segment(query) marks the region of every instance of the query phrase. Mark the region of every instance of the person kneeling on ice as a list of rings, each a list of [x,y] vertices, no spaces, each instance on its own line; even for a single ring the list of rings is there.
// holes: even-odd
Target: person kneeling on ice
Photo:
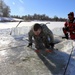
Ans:
[[[35,44],[36,50],[37,48],[36,52],[40,52],[38,51],[47,49],[46,52],[50,52],[53,51],[48,49],[52,48],[51,49],[54,47],[54,37],[52,32],[45,24],[41,24],[35,23],[32,27],[28,33],[29,42],[28,47],[30,47],[31,46],[32,48],[32,37],[33,37],[35,42],[34,42]]]
[[[64,26],[63,31],[67,40],[68,39],[70,38],[71,39],[75,39],[75,22],[74,13],[72,12],[71,11],[68,15],[68,19],[65,23]]]

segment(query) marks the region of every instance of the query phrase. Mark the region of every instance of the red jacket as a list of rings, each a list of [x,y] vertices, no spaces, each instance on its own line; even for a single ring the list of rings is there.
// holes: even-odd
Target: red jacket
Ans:
[[[68,32],[70,33],[70,37],[71,39],[75,39],[75,17],[73,21],[67,20],[64,25],[66,27],[68,27],[68,31],[65,32]]]

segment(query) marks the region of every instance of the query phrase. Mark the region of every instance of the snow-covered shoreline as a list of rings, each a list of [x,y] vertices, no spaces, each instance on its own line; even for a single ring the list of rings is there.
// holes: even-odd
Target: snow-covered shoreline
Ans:
[[[42,21],[40,21],[36,22],[38,21],[34,22],[36,21],[33,21],[29,22],[21,22],[19,26],[19,27],[24,26],[31,26],[36,23],[45,23],[43,24],[49,23],[51,24],[46,24],[50,27],[50,29],[52,29],[58,27],[63,27],[64,26],[64,22],[54,22],[44,21],[46,22]],[[5,23],[1,22],[0,23],[0,29],[4,29],[9,28],[16,27],[19,22],[3,22]]]

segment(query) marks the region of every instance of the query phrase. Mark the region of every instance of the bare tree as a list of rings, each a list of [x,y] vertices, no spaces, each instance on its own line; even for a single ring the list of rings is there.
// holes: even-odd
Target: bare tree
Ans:
[[[1,0],[0,1],[0,16],[4,15],[3,14],[2,12],[3,6],[2,7],[3,3],[2,5],[3,1]]]
[[[10,10],[9,6],[6,5],[3,0],[0,0],[0,16],[4,16],[5,17],[9,16]]]

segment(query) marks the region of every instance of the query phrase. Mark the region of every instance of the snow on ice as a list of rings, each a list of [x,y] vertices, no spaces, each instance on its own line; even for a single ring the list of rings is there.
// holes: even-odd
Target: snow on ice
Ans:
[[[50,66],[48,62],[43,62],[44,61],[45,61],[44,57],[40,58],[41,59],[40,61],[38,57],[34,51],[26,47],[28,42],[26,41],[27,35],[28,32],[31,27],[34,23],[35,23],[37,22],[32,21],[30,22],[22,22],[16,29],[16,27],[18,23],[19,22],[10,22],[0,23],[0,75],[52,75],[50,74],[55,75],[63,75],[64,71],[65,68],[63,66],[63,69],[61,65],[62,63],[65,67],[66,66],[65,63],[67,64],[69,56],[72,50],[73,48],[73,50],[70,62],[66,72],[66,75],[74,75],[75,73],[75,44],[74,40],[66,40],[66,39],[61,41],[61,42],[55,45],[55,49],[56,48],[59,50],[55,52],[57,53],[56,55],[50,54],[46,57],[45,57],[52,65]],[[53,31],[53,32],[56,37],[54,38],[57,40],[61,40],[61,36],[65,36],[64,35],[62,31],[62,27],[64,26],[64,22],[50,22],[51,23],[46,25]],[[60,68],[58,68],[53,71],[53,66],[57,67],[59,62]],[[38,22],[36,23],[45,23],[43,24],[50,23],[48,22],[40,22],[42,21]],[[53,63],[51,62],[56,62],[57,65],[56,65]],[[22,62],[21,60],[25,61],[26,62]],[[9,34],[12,33],[11,35]],[[61,60],[62,58],[62,62]],[[41,61],[42,60],[42,63]],[[44,66],[45,65],[47,66]]]

